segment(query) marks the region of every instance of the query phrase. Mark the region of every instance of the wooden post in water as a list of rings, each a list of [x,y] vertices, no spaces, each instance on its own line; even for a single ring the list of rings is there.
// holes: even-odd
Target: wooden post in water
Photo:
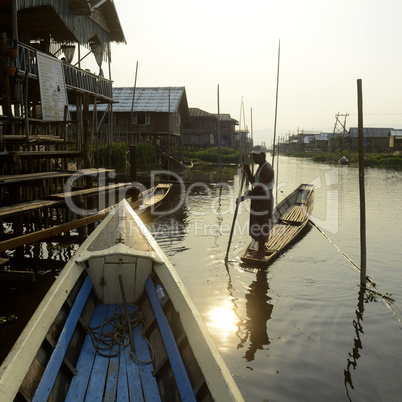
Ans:
[[[221,156],[221,144],[220,125],[220,110],[219,91],[219,85],[218,83],[217,90],[217,98],[218,118],[218,160],[219,172],[220,190],[220,195],[222,191],[222,175]]]
[[[360,209],[360,228],[361,262],[361,274],[360,283],[362,287],[366,287],[366,227],[365,204],[364,170],[364,149],[363,126],[363,112],[362,89],[362,80],[358,78],[357,82],[358,96],[358,126],[359,148],[359,175]]]

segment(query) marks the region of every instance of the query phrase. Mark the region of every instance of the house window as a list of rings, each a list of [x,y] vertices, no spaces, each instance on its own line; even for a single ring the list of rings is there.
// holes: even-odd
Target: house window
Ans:
[[[176,114],[176,122],[177,126],[180,126],[181,122],[181,118],[180,114]]]
[[[151,118],[150,113],[139,112],[133,114],[132,124],[145,125],[149,125],[151,121]]]

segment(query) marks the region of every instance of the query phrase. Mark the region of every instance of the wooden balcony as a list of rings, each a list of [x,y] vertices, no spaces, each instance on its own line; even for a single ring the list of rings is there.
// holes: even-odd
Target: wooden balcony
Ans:
[[[69,94],[69,99],[74,100],[74,94],[81,93],[89,94],[92,99],[96,96],[97,102],[102,103],[113,103],[112,85],[113,81],[101,77],[67,63],[63,63],[63,67],[65,79],[66,87]],[[16,66],[18,74],[24,76],[27,72],[30,79],[38,79],[38,71],[37,54],[42,53],[42,52],[24,44],[18,43],[18,57],[16,60]]]

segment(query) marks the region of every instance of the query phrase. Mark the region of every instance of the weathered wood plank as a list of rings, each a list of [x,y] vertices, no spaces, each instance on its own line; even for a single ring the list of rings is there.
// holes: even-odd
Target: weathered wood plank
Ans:
[[[43,240],[49,237],[80,227],[102,220],[107,216],[109,212],[109,207],[108,209],[103,210],[96,214],[67,223],[37,231],[37,232],[30,233],[10,239],[0,242],[0,252],[13,249],[21,246]]]
[[[131,185],[131,183],[117,183],[115,184],[110,184],[106,186],[90,188],[88,189],[74,191],[70,192],[66,192],[54,194],[52,194],[46,197],[52,199],[65,200],[66,198],[70,198],[80,196],[84,197],[85,196],[89,196],[97,194],[102,194],[108,192],[114,192]]]
[[[128,347],[123,347],[120,352],[119,359],[119,367],[118,376],[117,381],[118,379],[118,384],[116,400],[119,401],[129,401],[129,391],[128,378],[126,366],[126,348],[131,349]]]
[[[152,363],[144,364],[138,363],[144,397],[146,401],[161,401],[158,385],[156,380],[153,374],[153,367]],[[140,326],[138,324],[133,330],[136,356],[140,361],[145,362],[149,362],[151,358],[147,342],[141,332]]]
[[[142,390],[139,370],[139,366],[133,362],[133,358],[131,355],[131,348],[128,344],[123,351],[125,355],[126,369],[128,381],[128,389],[130,401],[137,401],[141,402],[144,401],[144,398]]]
[[[88,386],[86,394],[86,399],[90,401],[101,400],[102,401],[106,383],[109,360],[109,358],[97,354],[94,361]],[[107,317],[113,316],[113,309],[114,305],[108,305]],[[111,324],[108,323],[102,328],[106,331],[112,328]]]
[[[85,339],[76,367],[77,375],[73,377],[66,399],[67,402],[83,400],[88,384],[94,360],[95,360],[96,352],[89,334],[88,334]],[[107,305],[99,304],[96,307],[90,322],[90,327],[94,328],[99,326],[104,322],[107,315],[108,307]]]
[[[54,351],[46,367],[44,374],[34,395],[33,402],[39,402],[47,400],[50,394],[66,352],[77,323],[89,294],[92,289],[93,285],[89,277],[87,277],[84,282],[76,299],[65,324]]]
[[[3,218],[18,214],[43,208],[47,208],[62,205],[61,201],[51,200],[36,200],[34,201],[30,201],[9,206],[0,207],[0,218]]]
[[[35,273],[31,271],[23,271],[11,270],[3,271],[5,270],[1,271],[0,272],[0,280],[2,281],[6,281],[27,282],[35,282],[36,280]]]

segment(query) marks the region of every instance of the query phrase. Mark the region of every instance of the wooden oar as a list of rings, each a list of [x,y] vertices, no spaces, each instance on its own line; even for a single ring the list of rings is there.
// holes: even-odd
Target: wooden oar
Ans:
[[[235,211],[232,224],[229,240],[226,254],[225,258],[225,262],[229,261],[228,260],[228,256],[230,248],[233,232],[236,219],[240,202],[239,201],[236,205]],[[243,171],[240,187],[239,192],[239,198],[241,197],[242,189],[244,184],[245,178],[245,172]]]

